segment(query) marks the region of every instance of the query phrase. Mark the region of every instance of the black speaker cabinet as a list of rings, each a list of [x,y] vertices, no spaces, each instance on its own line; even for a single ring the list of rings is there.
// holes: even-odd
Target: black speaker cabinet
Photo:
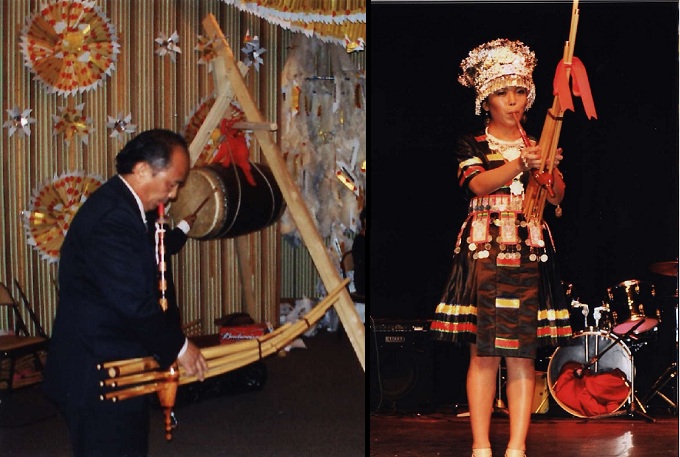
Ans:
[[[433,406],[433,355],[429,332],[429,321],[376,319],[372,323],[371,337],[375,339],[370,350],[375,350],[375,356],[371,355],[371,362],[375,364],[371,368],[371,409],[391,410],[403,412],[418,412],[431,410]],[[377,364],[378,370],[373,369]],[[374,370],[378,376],[373,375]]]

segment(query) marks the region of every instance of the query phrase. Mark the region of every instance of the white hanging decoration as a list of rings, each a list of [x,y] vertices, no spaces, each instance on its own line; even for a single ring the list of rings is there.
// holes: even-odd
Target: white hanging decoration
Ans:
[[[17,106],[6,110],[10,118],[2,126],[8,128],[8,133],[10,138],[15,132],[19,137],[30,136],[31,134],[30,124],[36,124],[36,119],[30,116],[32,109],[26,109],[22,111]]]
[[[281,77],[282,102],[281,107],[281,148],[289,170],[314,221],[321,236],[329,242],[327,248],[330,256],[338,261],[342,253],[351,247],[353,236],[359,229],[357,216],[363,207],[366,195],[365,152],[365,104],[356,98],[360,92],[360,79],[356,67],[350,60],[345,50],[338,46],[326,45],[314,39],[309,39],[299,34],[295,38]],[[297,246],[300,242],[300,235],[290,214],[287,210],[281,218],[280,229],[286,240]],[[321,55],[331,56],[330,74],[326,74],[326,69],[316,68]]]
[[[361,37],[354,41],[350,39],[346,34],[345,36],[344,42],[345,44],[345,48],[348,54],[349,53],[361,51],[364,51],[365,47],[365,40]]]
[[[213,69],[212,61],[217,57],[217,53],[215,47],[216,39],[211,39],[202,35],[198,35],[198,43],[194,49],[194,50],[198,52],[200,56],[198,63],[200,65],[206,65],[208,69],[208,73],[211,73]]]
[[[84,102],[73,108],[63,106],[58,108],[60,115],[52,115],[54,123],[53,131],[53,135],[64,134],[64,143],[69,144],[72,138],[76,136],[80,139],[83,144],[87,145],[89,141],[89,134],[96,130],[92,125],[92,119],[83,114]]]
[[[259,37],[257,36],[250,38],[249,31],[248,31],[244,39],[245,45],[241,50],[245,55],[243,63],[248,66],[254,65],[257,71],[259,71],[259,65],[264,63],[263,59],[260,56],[266,52],[266,49],[260,47]]]
[[[337,166],[336,171],[336,175],[339,180],[343,184],[353,193],[359,198],[359,189],[358,185],[359,181],[355,174],[349,170],[353,168],[343,161],[336,161]]]
[[[154,52],[158,55],[162,57],[166,55],[169,55],[172,62],[175,63],[177,54],[181,53],[181,49],[178,45],[180,38],[175,30],[169,37],[164,33],[160,31],[158,38],[155,39],[155,41],[160,47]]]
[[[113,131],[108,135],[112,138],[116,138],[118,141],[124,142],[126,141],[124,137],[125,133],[135,133],[137,125],[131,123],[132,116],[130,112],[125,116],[123,116],[122,112],[115,117],[107,116],[108,120],[106,126]]]

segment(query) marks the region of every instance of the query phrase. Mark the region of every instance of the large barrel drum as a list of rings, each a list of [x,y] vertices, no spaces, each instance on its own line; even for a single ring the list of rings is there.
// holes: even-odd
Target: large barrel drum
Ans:
[[[177,199],[170,206],[169,211],[174,221],[178,222],[188,215],[197,212],[197,218],[188,233],[189,237],[202,240],[234,237],[257,231],[271,225],[281,217],[286,206],[281,192],[271,171],[266,165],[250,162],[252,175],[257,185],[249,184],[244,173],[240,167],[234,165],[226,167],[220,164],[214,164],[193,168],[189,172],[187,180],[178,193]]]

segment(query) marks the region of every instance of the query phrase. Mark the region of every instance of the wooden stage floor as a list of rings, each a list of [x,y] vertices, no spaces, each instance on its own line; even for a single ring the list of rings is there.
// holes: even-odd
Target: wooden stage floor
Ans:
[[[534,398],[534,411],[527,441],[527,457],[679,457],[678,394],[679,388],[677,372],[678,351],[675,333],[673,329],[650,338],[626,342],[614,342],[611,336],[595,332],[580,333],[566,349],[540,351],[536,361],[537,387]],[[444,344],[434,344],[427,333],[427,325],[417,321],[375,320],[371,334],[370,393],[370,457],[470,457],[472,440],[469,419],[467,415],[466,374],[469,358],[467,348]],[[604,400],[615,392],[610,375],[616,368],[632,381],[628,393],[635,400],[630,408],[631,398],[624,399],[613,414],[594,416],[568,408],[564,396],[559,403],[547,387],[563,372],[567,362],[584,363],[581,348],[597,346],[607,344],[598,363],[603,382],[588,385],[601,391]],[[509,437],[509,420],[504,408],[507,403],[502,367],[496,391],[501,393],[501,398],[496,398],[491,437],[494,456],[503,457]]]
[[[653,415],[654,423],[624,409],[619,417],[586,419],[560,413],[534,414],[527,442],[527,457],[663,457],[678,456],[679,443],[678,436],[678,416],[670,414]],[[434,412],[402,414],[377,412],[370,417],[370,457],[471,457],[471,435],[468,417],[460,417],[453,409]],[[503,456],[509,435],[509,420],[503,413],[494,413],[492,420],[492,443],[494,456]]]

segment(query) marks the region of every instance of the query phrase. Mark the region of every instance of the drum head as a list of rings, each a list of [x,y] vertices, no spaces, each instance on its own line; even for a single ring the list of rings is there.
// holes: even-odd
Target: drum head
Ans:
[[[594,417],[609,414],[621,408],[629,398],[634,371],[630,351],[623,343],[619,342],[604,332],[591,331],[575,335],[568,345],[557,348],[552,357],[548,369],[548,384],[552,397],[564,410],[577,417]],[[600,357],[596,363],[588,368],[583,369],[598,353]]]
[[[223,191],[221,183],[214,171],[209,168],[191,168],[184,184],[180,189],[176,200],[170,205],[169,212],[176,224],[188,215],[198,211],[196,220],[187,235],[192,238],[201,238],[210,236],[217,232],[223,223],[225,214],[223,202]]]
[[[173,220],[177,223],[189,214],[196,214],[197,218],[187,235],[192,238],[203,240],[223,238],[231,238],[254,232],[269,226],[277,221],[285,211],[286,205],[281,192],[271,170],[266,165],[249,162],[254,184],[250,183],[242,167],[234,165],[227,167],[217,163],[191,169],[186,181],[179,191],[176,199],[169,208]]]

